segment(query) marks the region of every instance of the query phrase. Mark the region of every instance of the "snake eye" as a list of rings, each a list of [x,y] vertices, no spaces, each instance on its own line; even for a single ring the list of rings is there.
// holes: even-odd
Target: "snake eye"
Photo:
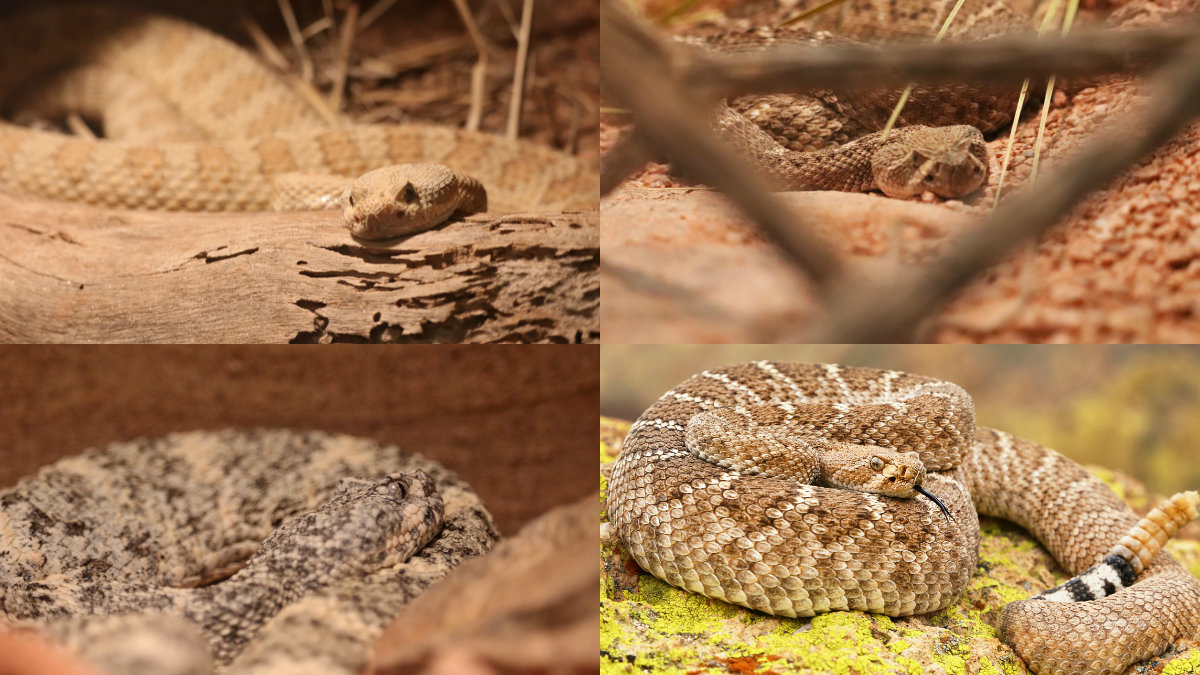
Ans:
[[[925,159],[918,151],[914,151],[912,155],[912,163],[914,167],[918,167],[922,165]]]
[[[884,466],[884,462],[879,456],[874,456],[871,460],[871,468],[876,471],[881,471]]]
[[[349,206],[353,207],[355,204],[355,198],[353,193],[351,193],[348,197],[348,202]]]
[[[934,180],[934,176],[931,174],[927,174],[924,178],[924,182],[928,183],[932,183]]]
[[[404,498],[406,495],[406,491],[402,482],[395,480],[390,480],[385,484],[381,485],[376,488],[376,492],[380,494],[389,494],[392,496],[399,498]]]
[[[406,184],[399,194],[398,199],[408,204],[418,201],[418,196],[417,192],[411,183],[406,183]]]

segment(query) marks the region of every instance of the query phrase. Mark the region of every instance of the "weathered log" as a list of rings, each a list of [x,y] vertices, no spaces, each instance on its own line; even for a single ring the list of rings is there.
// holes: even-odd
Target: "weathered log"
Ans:
[[[117,211],[0,195],[0,342],[247,342],[595,342],[599,341],[598,212],[472,216],[420,234],[380,243],[353,240],[335,212],[198,214]]]

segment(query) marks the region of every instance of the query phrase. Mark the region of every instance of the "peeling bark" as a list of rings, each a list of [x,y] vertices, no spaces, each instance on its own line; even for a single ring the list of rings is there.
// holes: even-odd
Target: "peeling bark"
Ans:
[[[599,341],[598,212],[475,216],[406,238],[379,243],[352,240],[334,212],[193,214],[115,211],[0,195],[0,342],[536,342],[589,343]]]

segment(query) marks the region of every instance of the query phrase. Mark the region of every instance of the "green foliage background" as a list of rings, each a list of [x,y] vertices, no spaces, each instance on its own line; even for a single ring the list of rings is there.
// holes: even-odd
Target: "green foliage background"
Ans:
[[[1083,464],[1097,464],[1119,470],[1145,483],[1152,493],[1166,494],[1185,489],[1200,489],[1200,348],[1194,346],[858,345],[757,346],[752,345],[603,345],[601,357],[601,412],[632,420],[659,395],[698,370],[757,359],[827,362],[911,371],[957,382],[974,397],[979,425],[998,427],[1051,447]]]

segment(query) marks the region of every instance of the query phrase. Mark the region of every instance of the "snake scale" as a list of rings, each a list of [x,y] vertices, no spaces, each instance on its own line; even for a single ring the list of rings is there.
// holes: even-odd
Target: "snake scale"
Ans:
[[[599,177],[570,156],[530,142],[426,124],[358,125],[342,118],[331,124],[312,104],[236,44],[185,21],[123,8],[96,5],[51,8],[13,16],[0,23],[0,102],[8,119],[53,119],[69,111],[103,120],[105,138],[96,140],[0,122],[0,188],[18,193],[118,208],[178,210],[291,210],[341,206],[350,233],[368,239],[386,238],[431,228],[455,213],[583,209],[596,205]]]
[[[640,567],[681,588],[772,614],[795,617],[848,608],[902,617],[946,608],[963,590],[976,565],[979,541],[977,512],[1010,520],[1029,530],[1076,578],[1043,596],[1006,605],[998,618],[999,635],[1038,673],[1113,674],[1200,630],[1200,583],[1160,546],[1180,524],[1195,516],[1196,493],[1181,494],[1142,521],[1108,488],[1077,464],[1044,447],[997,430],[976,427],[972,399],[956,384],[888,370],[764,361],[701,372],[664,394],[632,425],[613,468],[608,497],[608,518]],[[868,493],[825,486],[857,482]],[[932,497],[904,498],[912,495],[914,481]]]
[[[464,560],[486,553],[498,537],[490,516],[475,493],[453,473],[430,460],[366,440],[314,432],[260,430],[186,433],[110,446],[61,460],[0,493],[0,620],[45,630],[110,672],[263,672],[359,672],[365,667],[373,641],[405,604]],[[179,654],[194,655],[173,666]]]

